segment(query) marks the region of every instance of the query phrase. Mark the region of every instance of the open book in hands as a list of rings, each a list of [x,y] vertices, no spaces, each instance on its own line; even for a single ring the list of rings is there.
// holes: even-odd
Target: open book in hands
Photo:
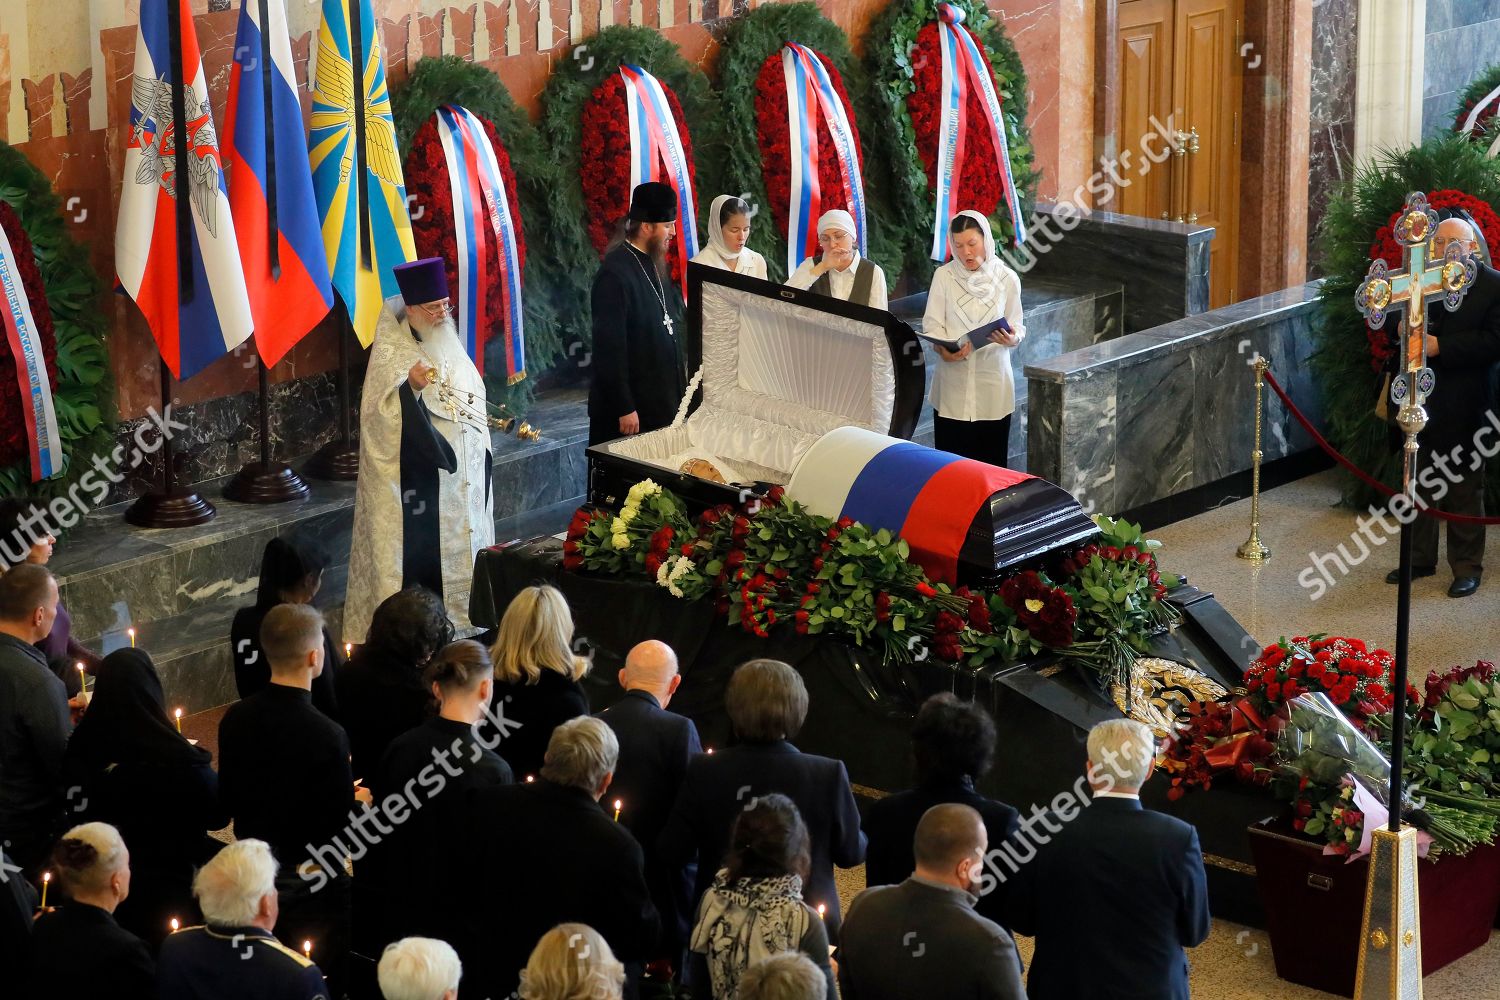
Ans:
[[[997,330],[1009,334],[1013,332],[1007,320],[1003,316],[970,331],[964,335],[952,340],[919,334],[920,339],[954,353],[961,350],[965,340],[969,341],[975,350],[992,343],[991,334]]]

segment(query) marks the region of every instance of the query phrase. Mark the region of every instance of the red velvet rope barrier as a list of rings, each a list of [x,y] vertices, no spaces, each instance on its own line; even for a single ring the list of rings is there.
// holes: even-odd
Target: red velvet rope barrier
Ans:
[[[1362,482],[1388,497],[1396,496],[1400,492],[1386,485],[1355,465],[1327,441],[1293,402],[1268,368],[1265,373],[1266,380],[1290,413],[1323,451]],[[1451,522],[1485,525],[1500,525],[1500,517],[1482,517],[1445,512],[1430,506],[1423,505],[1416,507],[1420,514]]]

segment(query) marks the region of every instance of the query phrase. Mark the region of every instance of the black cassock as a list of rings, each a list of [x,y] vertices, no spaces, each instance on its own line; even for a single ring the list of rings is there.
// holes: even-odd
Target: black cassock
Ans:
[[[681,298],[675,287],[659,278],[651,258],[626,242],[607,253],[592,287],[592,381],[589,400],[590,445],[620,437],[618,419],[632,412],[638,413],[641,433],[668,426],[675,416],[687,384],[681,315]],[[676,328],[670,332],[664,323],[663,296]]]

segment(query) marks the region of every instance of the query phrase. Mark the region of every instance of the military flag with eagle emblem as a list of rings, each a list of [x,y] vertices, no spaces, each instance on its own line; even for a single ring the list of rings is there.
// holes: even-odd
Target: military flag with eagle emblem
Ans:
[[[333,286],[343,301],[357,336],[366,347],[372,343],[384,299],[399,294],[392,267],[416,259],[402,170],[384,68],[369,0],[323,0],[312,89],[313,105],[309,144],[314,186]]]

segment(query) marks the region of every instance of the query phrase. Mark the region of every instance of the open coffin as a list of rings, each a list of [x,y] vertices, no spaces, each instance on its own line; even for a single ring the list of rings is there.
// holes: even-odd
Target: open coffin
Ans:
[[[850,491],[818,482],[842,463],[829,460],[843,451],[851,427],[888,442],[911,437],[921,411],[926,382],[924,352],[910,327],[888,313],[700,265],[689,265],[688,370],[701,372],[700,388],[690,388],[674,426],[589,447],[590,502],[617,508],[633,484],[648,476],[699,507],[740,502],[774,484],[793,485],[789,493],[817,513],[835,518],[843,514],[827,498]],[[957,580],[973,582],[1094,534],[1095,526],[1069,494],[1041,479],[1023,478],[977,500],[957,560]],[[865,503],[858,518],[872,527],[911,531],[914,507],[894,505],[887,509]],[[940,466],[947,456],[907,443],[928,457],[917,464]]]

